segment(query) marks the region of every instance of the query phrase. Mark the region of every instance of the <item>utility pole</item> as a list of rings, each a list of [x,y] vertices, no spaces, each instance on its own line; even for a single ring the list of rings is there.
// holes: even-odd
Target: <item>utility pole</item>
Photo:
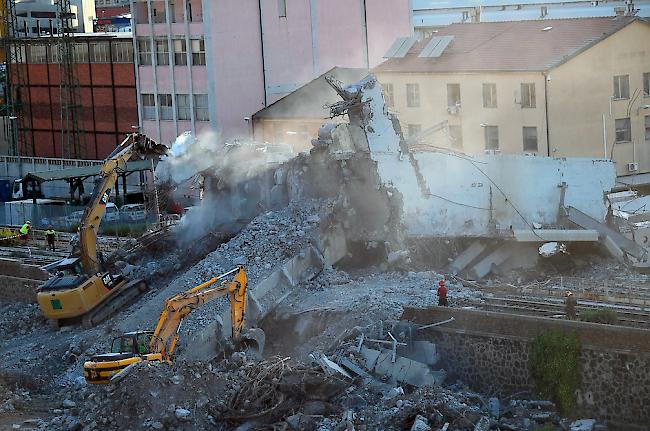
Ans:
[[[62,157],[66,158],[77,159],[86,157],[85,137],[78,123],[82,121],[79,89],[79,85],[74,68],[75,61],[74,54],[75,48],[72,25],[73,15],[71,11],[71,0],[56,0],[58,17],[58,56],[60,80],[59,86],[61,110],[60,114],[61,120],[61,139]]]

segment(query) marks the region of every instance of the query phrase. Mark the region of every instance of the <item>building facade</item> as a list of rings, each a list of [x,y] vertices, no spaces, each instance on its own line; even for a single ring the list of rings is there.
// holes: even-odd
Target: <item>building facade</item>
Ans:
[[[634,13],[638,16],[645,17],[650,17],[650,0],[606,0],[602,1],[584,0],[492,0],[488,2],[477,0],[458,0],[451,2],[447,0],[413,0],[413,25],[417,36],[421,38],[431,36],[436,29],[454,23],[509,21],[590,17],[604,17]]]
[[[514,154],[536,154],[557,157],[580,156],[610,158],[615,162],[618,176],[650,172],[650,45],[637,42],[650,39],[650,22],[635,17],[597,18],[489,23],[455,24],[441,29],[432,37],[415,42],[404,56],[391,58],[374,70],[383,87],[387,105],[398,114],[404,133],[421,144],[455,149],[470,154],[491,151]],[[430,46],[440,43],[437,52]]]
[[[383,54],[394,38],[411,34],[409,1],[399,2],[388,0],[236,0],[210,1],[132,0],[132,10],[135,24],[134,33],[138,66],[138,92],[142,130],[163,143],[169,143],[185,130],[197,133],[208,128],[219,131],[223,139],[251,136],[251,115],[274,102],[335,66],[369,68],[381,63]]]
[[[49,35],[58,33],[58,8],[56,0],[23,0],[16,2],[16,8],[19,37],[31,37],[41,35]],[[73,31],[81,33],[93,31],[93,21],[95,18],[95,9],[94,0],[71,0],[70,14],[72,19],[67,22],[72,26]]]
[[[78,92],[81,117],[79,123],[80,159],[104,159],[124,137],[125,133],[131,133],[138,122],[133,42],[130,33],[111,35],[75,35],[73,46],[73,72],[78,83]],[[12,65],[15,69],[13,76],[22,74],[25,84],[20,90],[20,96],[25,105],[22,110],[21,132],[25,139],[20,148],[21,155],[40,157],[64,157],[65,153],[61,145],[62,131],[61,101],[57,38],[44,37],[40,38],[26,38],[21,41],[24,63]]]

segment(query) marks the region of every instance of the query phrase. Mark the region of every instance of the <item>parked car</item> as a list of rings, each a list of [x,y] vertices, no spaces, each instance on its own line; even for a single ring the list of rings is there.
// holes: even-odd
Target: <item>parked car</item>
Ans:
[[[109,222],[116,222],[120,220],[120,212],[118,208],[114,203],[110,202],[106,204],[106,208],[104,217],[104,221]]]
[[[145,220],[146,216],[145,206],[142,204],[126,204],[121,207],[119,211],[120,217],[123,221],[132,222],[140,222]]]

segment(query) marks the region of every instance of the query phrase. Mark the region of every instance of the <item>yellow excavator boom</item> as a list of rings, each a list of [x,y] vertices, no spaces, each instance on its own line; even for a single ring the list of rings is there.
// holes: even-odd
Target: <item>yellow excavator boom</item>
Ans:
[[[160,353],[165,360],[169,360],[174,351],[182,321],[194,310],[203,304],[218,297],[229,295],[231,314],[232,332],[231,336],[233,340],[238,340],[243,330],[246,306],[246,298],[247,280],[245,268],[241,266],[211,279],[185,292],[168,299],[157,323],[149,348],[150,353]],[[223,280],[231,274],[236,274],[231,281]],[[219,287],[209,287],[220,281]]]
[[[89,384],[106,384],[125,375],[131,367],[140,362],[147,361],[151,362],[170,361],[174,352],[182,322],[191,312],[212,299],[229,295],[231,315],[231,341],[235,344],[243,344],[260,354],[264,341],[264,332],[258,328],[243,334],[245,319],[247,292],[247,278],[245,268],[240,266],[232,270],[211,279],[183,293],[177,295],[165,301],[165,305],[154,331],[138,331],[125,334],[114,340],[112,352],[93,356],[90,361],[84,362],[84,377]],[[145,344],[141,346],[138,341],[145,338],[149,340],[148,351]],[[230,281],[225,278],[235,274]],[[210,287],[220,282],[218,287]]]
[[[120,173],[124,172],[128,161],[142,156],[163,155],[167,151],[166,147],[156,143],[145,135],[138,133],[131,133],[122,142],[106,159],[101,168],[100,174],[101,180],[94,189],[91,200],[82,217],[79,228],[79,242],[82,267],[85,273],[94,274],[101,270],[97,252],[97,235],[101,221],[106,211],[106,205],[109,201],[111,190],[114,186]]]

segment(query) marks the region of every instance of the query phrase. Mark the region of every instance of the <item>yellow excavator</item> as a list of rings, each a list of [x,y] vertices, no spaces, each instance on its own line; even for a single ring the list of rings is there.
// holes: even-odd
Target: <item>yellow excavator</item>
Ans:
[[[56,326],[61,320],[82,318],[82,325],[86,328],[93,327],[148,289],[143,279],[130,280],[122,274],[106,271],[97,249],[97,235],[110,195],[119,175],[125,171],[128,163],[133,160],[156,157],[167,153],[167,147],[156,143],[145,135],[138,133],[133,133],[128,135],[114,151],[107,157],[100,170],[100,180],[93,192],[88,206],[85,210],[78,229],[77,240],[69,257],[46,267],[54,276],[38,289],[37,300],[40,308],[45,316]]]
[[[92,356],[90,360],[84,363],[84,376],[87,382],[93,384],[107,384],[124,376],[135,364],[145,361],[158,362],[162,361],[171,362],[178,339],[178,334],[183,320],[195,309],[213,299],[227,295],[230,301],[231,323],[231,335],[225,347],[231,346],[228,350],[245,350],[252,355],[260,355],[264,346],[265,337],[262,329],[256,328],[244,332],[245,316],[247,296],[247,279],[245,269],[240,266],[190,289],[167,300],[154,331],[138,331],[126,333],[112,341],[111,353]],[[231,282],[225,279],[234,274]],[[218,287],[210,287],[220,281]]]

